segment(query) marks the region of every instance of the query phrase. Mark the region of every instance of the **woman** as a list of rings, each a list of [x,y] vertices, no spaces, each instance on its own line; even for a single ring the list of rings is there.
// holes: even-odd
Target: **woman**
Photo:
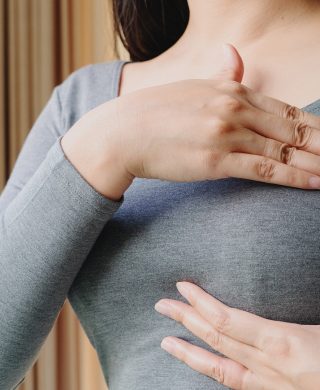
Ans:
[[[192,0],[186,1],[114,1],[115,14],[131,53],[131,64],[120,61],[92,65],[79,70],[57,87],[27,138],[8,183],[1,196],[0,253],[1,268],[0,387],[6,390],[16,385],[33,362],[67,295],[97,352],[110,389],[171,389],[224,388],[221,384],[195,372],[164,354],[158,346],[162,338],[170,333],[202,347],[206,345],[179,326],[153,311],[153,304],[164,295],[178,298],[173,284],[180,280],[194,281],[227,304],[276,320],[318,325],[319,269],[318,232],[319,228],[318,193],[308,189],[319,189],[320,153],[319,89],[315,80],[319,62],[317,34],[320,15],[320,5],[315,1],[250,1],[244,2]],[[223,59],[220,44],[227,41],[233,43],[241,53],[228,45]],[[299,85],[292,80],[304,80],[303,88]]]

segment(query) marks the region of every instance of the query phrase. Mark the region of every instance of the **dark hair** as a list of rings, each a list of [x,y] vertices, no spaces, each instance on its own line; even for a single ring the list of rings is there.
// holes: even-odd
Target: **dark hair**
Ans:
[[[185,30],[189,17],[189,10],[187,0],[112,0],[113,9],[114,29],[119,36],[124,46],[129,53],[131,61],[144,61],[155,57],[163,52],[173,45],[181,36]]]

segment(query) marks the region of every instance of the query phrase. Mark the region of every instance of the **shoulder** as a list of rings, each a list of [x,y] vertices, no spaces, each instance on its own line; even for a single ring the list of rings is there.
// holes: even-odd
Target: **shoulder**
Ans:
[[[61,107],[66,130],[84,114],[97,106],[117,96],[118,82],[119,76],[123,62],[122,60],[114,60],[116,61],[103,62],[87,65],[80,68],[73,72],[60,84],[55,88],[59,97]]]

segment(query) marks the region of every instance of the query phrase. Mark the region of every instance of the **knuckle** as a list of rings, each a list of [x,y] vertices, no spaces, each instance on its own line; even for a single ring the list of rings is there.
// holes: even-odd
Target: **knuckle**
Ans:
[[[269,336],[264,338],[262,346],[263,346],[263,350],[270,356],[276,358],[284,358],[289,356],[290,354],[291,348],[291,344],[290,340],[287,336],[287,335],[283,333],[282,335],[282,333],[276,336]]]
[[[293,137],[293,144],[298,147],[301,148],[308,146],[311,136],[311,128],[305,123],[298,121],[295,124],[294,128]]]
[[[240,112],[244,107],[243,103],[239,100],[231,96],[227,95],[222,97],[220,102],[221,106],[226,112],[228,114],[234,114]]]
[[[275,151],[275,144],[273,140],[266,138],[264,145],[263,154],[264,156],[271,157],[274,155]]]
[[[221,313],[215,313],[211,315],[213,325],[216,330],[221,333],[224,333],[228,331],[230,324],[230,319],[228,314],[224,312],[219,312]]]
[[[302,111],[301,111],[295,106],[287,104],[285,104],[284,111],[284,118],[291,120],[294,120],[301,119]]]
[[[222,121],[218,124],[217,129],[218,136],[219,135],[223,135],[228,134],[234,130],[234,128],[232,124],[224,121]]]
[[[219,153],[213,150],[210,150],[206,152],[205,151],[203,159],[204,163],[204,168],[210,172],[212,172],[212,169],[218,166],[218,165],[220,161],[221,157]]]
[[[263,159],[257,163],[256,166],[256,171],[258,176],[265,179],[272,179],[275,173],[275,164],[269,159]]]
[[[227,90],[236,95],[244,96],[246,92],[244,85],[236,81],[232,80],[226,80],[226,82],[225,86]]]
[[[246,95],[246,91],[245,86],[238,82],[233,82],[232,84],[231,91],[236,95],[244,97]]]
[[[273,356],[284,358],[290,355],[290,343],[285,339],[281,339],[283,340],[279,340],[272,345],[272,355],[275,355]]]
[[[288,334],[286,339],[287,345],[286,349],[286,353],[291,354],[293,350],[301,350],[304,344],[304,340],[302,336],[301,338],[301,333],[297,333],[291,332],[293,333]]]
[[[221,342],[221,333],[217,332],[216,330],[212,328],[205,334],[204,341],[210,346],[214,349],[218,351],[220,350]]]
[[[215,145],[217,137],[223,137],[228,134],[234,130],[234,126],[226,121],[222,120],[214,120],[211,124],[211,129],[209,132],[209,139],[208,139],[211,144]]]
[[[225,376],[223,367],[218,363],[219,364],[214,364],[210,369],[209,376],[211,377],[221,384],[224,384],[225,382]]]
[[[296,172],[294,171],[287,173],[287,178],[286,176],[287,182],[289,186],[298,187],[299,183],[299,178]]]
[[[291,146],[287,144],[282,144],[280,148],[280,161],[285,164],[289,165],[293,165],[293,157],[296,151],[296,148]]]

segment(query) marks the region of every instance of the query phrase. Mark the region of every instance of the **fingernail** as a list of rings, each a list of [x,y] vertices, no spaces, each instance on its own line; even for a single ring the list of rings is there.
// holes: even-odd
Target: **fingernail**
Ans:
[[[170,304],[162,300],[159,300],[155,305],[155,310],[160,313],[167,316],[171,316],[172,311],[171,308]]]
[[[175,342],[170,338],[164,338],[161,343],[161,348],[168,352],[169,353],[173,353],[175,348]]]
[[[181,282],[177,282],[176,285],[177,288],[181,295],[185,297],[187,299],[188,299],[190,292],[189,288],[185,283]]]
[[[313,188],[320,189],[320,178],[318,177],[312,177],[309,179],[309,183],[312,189]]]

